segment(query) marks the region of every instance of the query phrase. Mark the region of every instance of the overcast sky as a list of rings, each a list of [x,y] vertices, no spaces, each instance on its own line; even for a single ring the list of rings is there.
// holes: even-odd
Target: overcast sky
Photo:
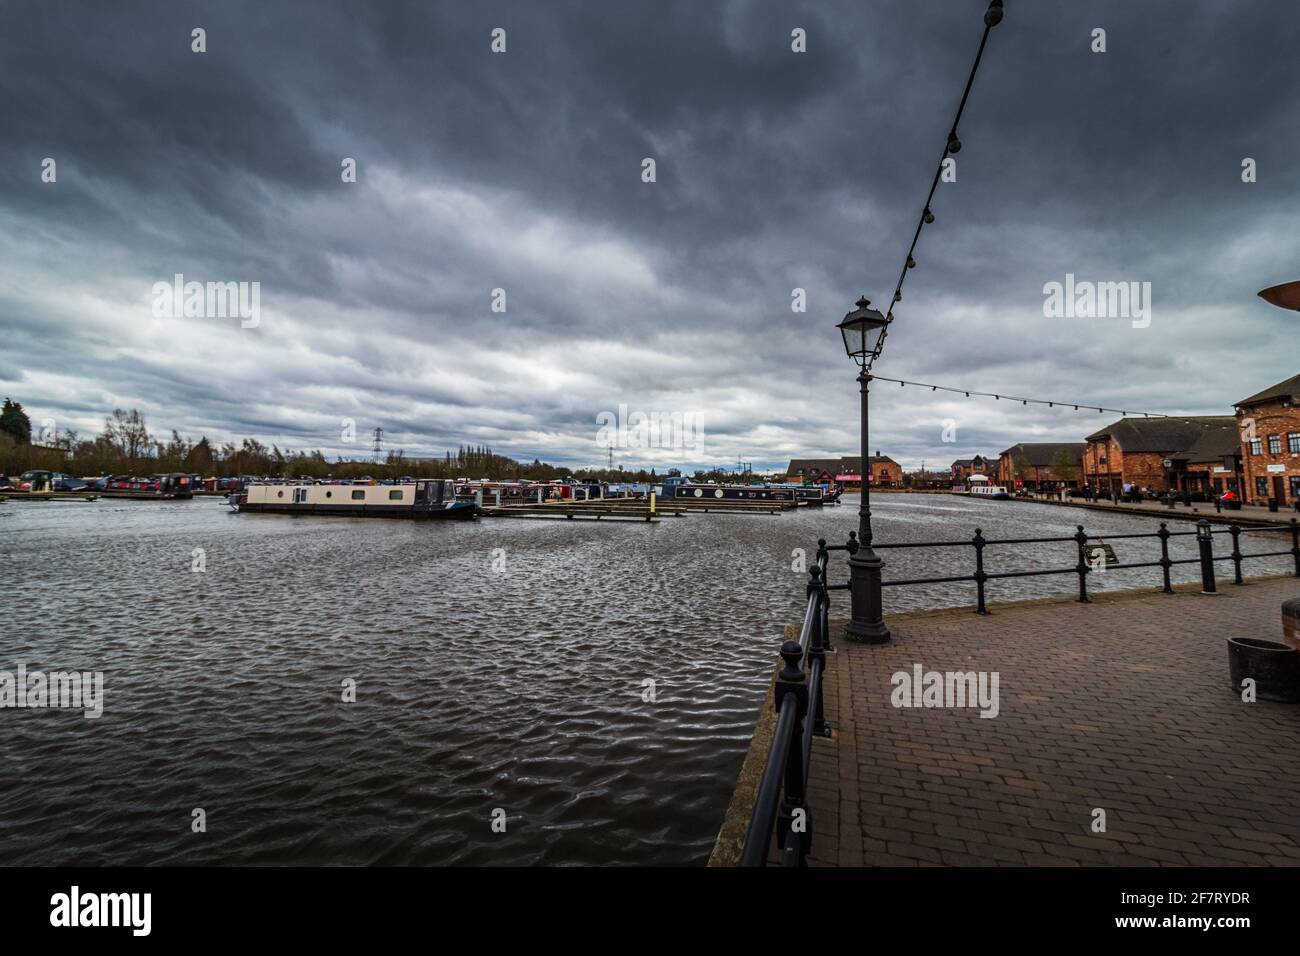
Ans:
[[[695,416],[703,437],[686,448],[615,448],[615,462],[629,466],[782,465],[792,457],[857,453],[857,375],[834,326],[861,293],[886,307],[982,31],[985,0],[763,2],[672,0],[359,3],[17,3],[6,4],[0,58],[0,389],[42,420],[91,436],[114,407],[141,408],[155,434],[257,439],[289,448],[362,455],[375,425],[411,457],[477,443],[518,458],[603,465],[602,411]],[[1154,411],[1229,414],[1232,402],[1300,371],[1300,316],[1266,305],[1256,291],[1299,276],[1300,7],[1293,2],[1006,2],[962,120],[956,182],[941,184],[877,372],[883,376]],[[1077,440],[1114,417],[972,399],[879,383],[873,391],[872,445],[910,467],[997,452],[1018,441]],[[1151,319],[1044,317],[1044,285],[1070,273],[1079,281],[1150,282]],[[217,317],[155,318],[155,282],[260,282],[258,325]],[[357,183],[342,182],[343,158],[356,158]],[[192,28],[205,28],[207,53],[192,52]],[[1245,157],[1257,161],[1257,183],[1241,182]],[[807,312],[792,312],[792,289],[806,289]],[[806,30],[807,53],[791,51],[793,29]],[[343,443],[343,419],[354,420],[359,444]],[[491,52],[493,29],[505,29],[506,53]],[[1096,27],[1106,29],[1106,53],[1091,52]],[[44,158],[56,160],[56,182],[41,181]],[[657,182],[642,182],[643,159],[654,158]],[[506,312],[492,312],[493,289],[505,290]]]

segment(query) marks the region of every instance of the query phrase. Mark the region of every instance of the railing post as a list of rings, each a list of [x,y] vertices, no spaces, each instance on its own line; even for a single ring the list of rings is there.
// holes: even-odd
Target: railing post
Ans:
[[[977,527],[973,538],[976,560],[976,568],[974,576],[977,586],[977,605],[976,614],[988,615],[985,596],[985,582],[987,578],[984,570],[983,553],[985,542],[981,529]]]
[[[833,650],[829,624],[829,613],[830,599],[827,581],[829,566],[829,553],[827,549],[825,539],[819,539],[819,546],[817,554],[818,565],[823,569],[820,579],[821,604],[820,608],[822,640],[824,650]]]
[[[807,658],[807,672],[810,676],[815,662],[819,662],[823,679],[818,682],[816,693],[810,704],[814,736],[830,737],[830,733],[825,720],[824,710],[825,656],[827,631],[826,630],[827,620],[825,612],[825,588],[823,575],[819,564],[809,569],[810,579],[807,589],[809,599],[815,598],[817,602],[813,617],[812,631]]]
[[[1197,538],[1199,549],[1200,564],[1202,579],[1202,594],[1213,594],[1217,591],[1213,564],[1212,535],[1212,529],[1207,519],[1203,518],[1197,521]]]
[[[1231,556],[1234,567],[1234,585],[1243,585],[1242,569],[1241,568],[1242,556],[1239,545],[1239,538],[1241,531],[1240,527],[1233,521],[1229,526],[1229,531],[1232,541],[1232,549]]]
[[[786,758],[782,803],[778,813],[777,829],[778,845],[783,865],[804,865],[810,842],[811,821],[805,798],[803,739],[801,728],[808,712],[808,691],[805,671],[799,666],[804,652],[797,641],[785,641],[781,647],[780,654],[785,664],[775,683],[775,706],[779,714],[786,695],[795,694],[796,714]],[[797,813],[802,813],[802,832],[793,832]]]
[[[1300,577],[1300,519],[1294,518],[1290,518],[1290,525],[1292,540],[1292,547],[1291,549],[1295,566],[1295,576]]]
[[[1168,552],[1168,540],[1170,536],[1166,522],[1160,522],[1157,534],[1160,538],[1161,548],[1161,557],[1159,563],[1162,569],[1162,575],[1163,581],[1162,592],[1168,594],[1173,592],[1171,584],[1170,569],[1172,563]]]
[[[1079,586],[1078,602],[1089,603],[1089,598],[1087,588],[1087,575],[1090,569],[1085,556],[1085,546],[1087,538],[1082,525],[1076,525],[1077,530],[1074,537],[1076,541],[1078,558],[1076,568]]]

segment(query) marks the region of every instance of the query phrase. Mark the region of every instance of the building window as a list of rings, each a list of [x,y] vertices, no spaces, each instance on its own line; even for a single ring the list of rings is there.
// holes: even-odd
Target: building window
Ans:
[[[1268,478],[1265,476],[1257,476],[1255,480],[1256,488],[1256,494],[1264,497],[1268,497]]]
[[[1281,441],[1279,435],[1270,435],[1268,438],[1268,446],[1270,454],[1279,454],[1281,451]]]
[[[1250,455],[1255,456],[1262,454],[1262,442],[1258,439],[1250,439]]]
[[[1290,494],[1292,499],[1300,498],[1300,476],[1290,476],[1289,478]]]
[[[1288,448],[1291,453],[1300,453],[1300,432],[1288,433]]]

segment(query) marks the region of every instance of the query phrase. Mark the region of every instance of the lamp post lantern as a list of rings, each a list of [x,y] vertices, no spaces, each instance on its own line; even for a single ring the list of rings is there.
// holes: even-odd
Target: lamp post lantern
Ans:
[[[870,464],[868,422],[870,369],[881,347],[890,318],[871,308],[864,295],[855,303],[857,308],[847,314],[839,324],[847,354],[859,363],[861,453],[862,463],[860,470],[861,486],[857,542],[850,541],[851,556],[849,561],[850,577],[851,618],[845,633],[850,639],[866,643],[879,644],[889,642],[891,634],[883,621],[881,589],[882,560],[873,551],[869,493]]]

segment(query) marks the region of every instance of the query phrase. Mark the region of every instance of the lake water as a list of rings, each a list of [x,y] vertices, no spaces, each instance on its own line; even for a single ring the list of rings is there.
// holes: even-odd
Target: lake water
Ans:
[[[792,549],[814,551],[819,535],[840,543],[856,524],[856,498],[840,506],[778,515],[694,515],[651,524],[500,519],[447,524],[231,514],[222,500],[0,503],[0,669],[103,671],[104,715],[90,720],[71,710],[0,709],[0,864],[346,864],[703,863],[710,850],[764,695],[783,623],[800,618],[805,576],[792,570]],[[988,537],[1072,535],[1078,522],[1097,534],[1155,531],[1154,520],[1033,504],[977,501],[952,496],[882,495],[872,502],[878,542],[968,539],[977,524]],[[887,579],[970,572],[970,549],[884,553]],[[1074,564],[1072,545],[987,549],[989,571]],[[973,587],[941,585],[886,589],[887,610],[970,604]],[[1072,574],[989,584],[989,601],[1074,592]],[[1092,575],[1093,590],[1159,584],[1158,568]],[[1120,561],[1154,560],[1159,553],[1156,541],[1113,542]],[[1247,562],[1247,573],[1289,570],[1289,558]],[[1176,538],[1174,557],[1194,556],[1192,538]],[[1176,567],[1176,580],[1197,580],[1196,565]],[[193,810],[205,811],[206,833],[192,832]],[[347,681],[356,681],[356,703],[342,701]],[[844,580],[843,555],[835,555],[832,578]],[[836,593],[834,615],[844,615],[848,596]],[[193,572],[195,549],[202,549],[206,570]],[[654,681],[655,701],[644,701],[645,681]]]

